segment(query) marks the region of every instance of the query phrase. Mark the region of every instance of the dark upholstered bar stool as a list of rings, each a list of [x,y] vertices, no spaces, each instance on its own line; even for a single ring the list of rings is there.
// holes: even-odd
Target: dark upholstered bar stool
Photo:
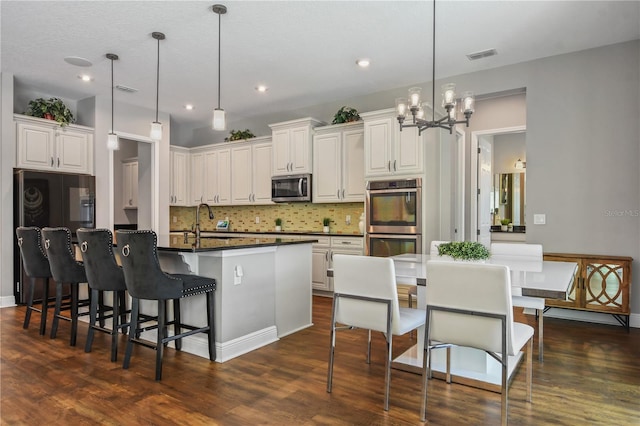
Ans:
[[[68,228],[60,227],[57,228],[43,228],[41,232],[45,250],[48,258],[52,274],[56,282],[56,296],[55,309],[50,337],[55,338],[57,333],[58,323],[59,319],[67,320],[71,320],[71,330],[70,345],[75,346],[76,342],[79,311],[79,307],[88,306],[88,300],[79,300],[79,287],[80,283],[86,283],[87,280],[83,263],[75,260],[75,251],[71,242],[71,234]],[[70,284],[71,290],[71,318],[60,315],[62,303],[62,290],[64,282]]]
[[[49,262],[43,249],[42,244],[40,229],[36,227],[17,227],[16,233],[24,270],[30,281],[26,312],[24,321],[23,328],[28,329],[32,311],[41,312],[39,335],[45,335],[47,316],[47,309],[49,306],[49,280],[52,276],[50,269]],[[34,294],[35,290],[35,283],[38,278],[44,279],[41,308],[40,309],[33,307]]]
[[[111,231],[107,229],[89,229],[79,228],[77,232],[78,241],[91,294],[90,301],[90,320],[85,348],[85,352],[91,352],[95,329],[111,335],[111,361],[117,361],[118,337],[119,331],[129,325],[126,321],[126,310],[125,295],[126,287],[122,268],[118,265],[113,253],[113,240]],[[113,291],[113,309],[98,309],[99,294],[106,291]],[[112,329],[106,329],[102,323],[112,317]]]
[[[132,231],[118,230],[116,234],[126,285],[132,300],[130,327],[123,366],[126,370],[129,366],[133,343],[145,343],[139,340],[139,303],[141,299],[157,301],[158,314],[157,340],[155,345],[156,353],[156,380],[161,380],[163,349],[168,342],[176,341],[176,349],[180,351],[182,338],[198,333],[206,333],[208,338],[209,359],[215,362],[214,291],[216,287],[215,279],[195,275],[181,274],[167,274],[162,271],[159,264],[157,252],[157,235],[151,230]],[[180,323],[180,299],[206,293],[207,311],[207,325],[203,327],[196,327]],[[166,302],[173,299],[174,320],[167,323],[166,310]],[[174,336],[168,336],[167,328],[168,324],[174,324]],[[182,333],[182,329],[189,330]]]

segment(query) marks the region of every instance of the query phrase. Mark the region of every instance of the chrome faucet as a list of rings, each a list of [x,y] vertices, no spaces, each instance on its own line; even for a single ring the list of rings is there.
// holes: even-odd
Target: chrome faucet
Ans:
[[[208,209],[209,217],[210,219],[214,219],[214,215],[209,205],[205,203],[202,203],[197,206],[196,213],[196,220],[194,232],[197,239],[201,238],[200,237],[200,209],[203,205],[204,206]]]

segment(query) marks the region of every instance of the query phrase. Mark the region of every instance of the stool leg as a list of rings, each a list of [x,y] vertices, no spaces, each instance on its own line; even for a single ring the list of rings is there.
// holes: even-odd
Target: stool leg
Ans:
[[[173,302],[174,324],[174,336],[177,336],[181,334],[181,320],[180,303],[180,299],[174,299]],[[182,338],[174,340],[176,350],[181,350],[182,346]]]
[[[209,327],[208,334],[209,358],[211,361],[215,361],[216,357],[215,336],[215,321],[214,308],[215,306],[214,291],[207,292],[207,323]]]
[[[123,369],[129,369],[130,360],[133,344],[133,340],[138,334],[137,330],[138,326],[139,300],[140,299],[134,298],[132,300],[132,306],[130,320],[130,326],[125,353],[123,364]]]
[[[60,282],[56,282],[56,298],[51,332],[49,337],[52,339],[56,337],[59,319],[61,307],[62,299],[62,288],[63,284]]]
[[[79,283],[71,283],[71,327],[70,346],[76,346],[76,342],[78,323]]]
[[[49,301],[49,278],[47,277],[43,285],[43,296],[41,310],[41,317],[40,330],[39,334],[44,336],[46,329],[47,317],[48,313]]]
[[[97,310],[97,296],[98,290],[90,289],[91,294],[90,303],[90,317],[87,338],[85,345],[85,352],[87,353],[91,352],[94,335],[94,326],[96,322]]]
[[[126,296],[125,291],[119,291],[118,294],[118,302],[120,305],[120,324],[126,324],[127,322],[127,315],[126,310],[127,312],[126,301]],[[127,327],[123,327],[122,332],[123,334],[127,334]]]
[[[30,321],[33,303],[35,286],[35,277],[29,277],[29,286],[30,292],[27,301],[27,307],[24,321],[23,326],[24,330],[28,328]]]
[[[98,316],[99,320],[100,327],[104,328],[105,326],[105,321],[104,317],[105,313],[104,296],[104,293],[105,292],[101,291],[97,293],[98,301],[98,306],[100,313],[99,318]],[[94,297],[96,296],[94,293]]]
[[[117,361],[118,340],[118,336],[120,327],[120,316],[119,312],[120,304],[120,298],[118,294],[122,292],[113,291],[113,315],[111,335],[111,361],[113,362]]]
[[[156,371],[155,380],[160,382],[162,374],[162,362],[164,345],[163,341],[163,337],[166,330],[166,300],[158,300],[158,331],[157,335],[156,358]]]

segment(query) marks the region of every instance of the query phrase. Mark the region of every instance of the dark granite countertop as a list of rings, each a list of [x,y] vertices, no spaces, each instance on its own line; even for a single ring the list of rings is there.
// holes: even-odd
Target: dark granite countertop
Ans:
[[[336,233],[311,232],[309,231],[238,231],[229,230],[231,231],[212,230],[208,230],[202,229],[201,232],[204,233],[213,233],[220,234],[224,233],[235,234],[250,234],[248,235],[262,234],[271,236],[275,234],[281,234],[285,239],[287,235],[302,236],[306,235],[313,236],[327,236],[350,237],[363,237],[363,234],[355,233],[356,234]],[[180,233],[188,232],[192,235],[191,230],[178,229],[180,230],[172,230],[169,232],[182,232]]]
[[[182,236],[168,236],[164,238],[158,236],[158,250],[167,251],[190,252],[201,252],[260,247],[299,244],[307,244],[317,242],[314,238],[304,239],[271,238],[231,237],[202,237],[198,240],[193,236],[189,236],[186,241]]]

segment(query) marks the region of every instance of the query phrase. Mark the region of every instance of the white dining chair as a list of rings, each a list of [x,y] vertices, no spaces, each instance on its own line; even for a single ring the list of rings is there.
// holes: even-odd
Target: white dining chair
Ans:
[[[501,384],[501,424],[506,426],[508,417],[509,356],[514,356],[524,349],[526,364],[526,400],[531,402],[532,384],[532,346],[534,330],[529,325],[513,322],[510,273],[508,267],[500,265],[432,260],[427,263],[428,284],[426,288],[427,298],[424,350],[421,419],[426,422],[427,390],[431,350],[452,345],[474,348],[484,351],[501,364],[502,375]]]
[[[385,391],[384,410],[389,411],[389,393],[390,385],[393,335],[402,335],[423,325],[425,321],[425,315],[423,310],[403,308],[399,307],[394,263],[391,258],[349,255],[334,255],[333,263],[334,290],[330,337],[330,352],[328,368],[327,393],[332,391],[333,366],[336,341],[336,330],[359,328],[368,330],[368,342],[366,362],[370,364],[371,338],[371,330],[384,333],[387,349],[385,376]]]
[[[543,247],[539,244],[509,243],[491,243],[491,257],[495,259],[503,258],[511,260],[538,261],[543,262]],[[513,306],[516,307],[527,308],[535,310],[538,323],[538,360],[543,363],[543,316],[545,308],[545,299],[540,297],[523,296],[520,289],[516,288],[512,296]]]

